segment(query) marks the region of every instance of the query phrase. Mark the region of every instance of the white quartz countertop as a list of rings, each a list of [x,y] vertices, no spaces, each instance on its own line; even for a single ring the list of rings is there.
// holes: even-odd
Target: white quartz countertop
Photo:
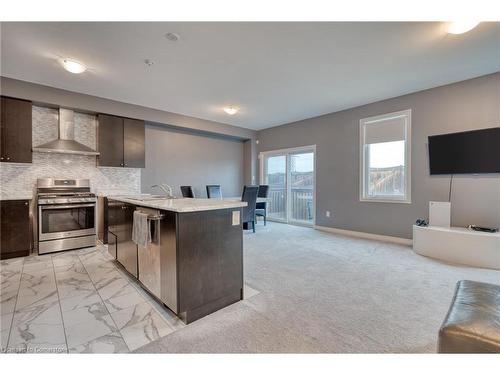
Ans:
[[[130,196],[141,195],[141,193],[137,191],[133,191],[121,188],[99,188],[94,191],[94,193],[98,196],[106,197],[117,196]]]
[[[147,207],[162,210],[177,212],[192,212],[214,210],[247,207],[247,202],[223,199],[211,199],[189,198],[163,199],[165,198],[154,199],[147,195],[140,195],[136,196],[110,196],[107,198],[143,207]]]
[[[4,195],[0,196],[0,200],[32,200],[33,198],[33,196],[32,195],[22,194],[7,194],[9,195]]]

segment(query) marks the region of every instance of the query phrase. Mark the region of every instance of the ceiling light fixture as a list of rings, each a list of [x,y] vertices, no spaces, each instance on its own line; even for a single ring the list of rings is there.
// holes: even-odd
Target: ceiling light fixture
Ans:
[[[154,65],[154,61],[153,61],[149,59],[145,59],[144,62],[146,65],[150,67]]]
[[[180,39],[180,36],[178,34],[170,32],[169,32],[165,34],[165,36],[169,41],[176,42]]]
[[[239,110],[239,108],[232,106],[228,106],[230,107],[225,107],[223,108],[224,112],[228,114],[228,115],[232,115],[236,114]]]
[[[87,68],[86,66],[74,60],[68,59],[62,59],[61,62],[62,66],[69,72],[76,74],[79,74],[84,72],[88,69]]]
[[[455,22],[450,22],[448,25],[448,33],[455,34],[462,34],[467,32],[475,28],[479,23],[480,22],[474,21],[457,21]]]

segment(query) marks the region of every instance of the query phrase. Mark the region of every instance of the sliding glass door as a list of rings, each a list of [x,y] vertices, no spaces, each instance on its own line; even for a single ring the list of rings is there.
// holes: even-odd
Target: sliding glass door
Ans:
[[[314,152],[303,152],[299,153],[289,154],[289,191],[290,209],[289,222],[312,225],[314,221]]]
[[[264,167],[265,184],[269,185],[269,195],[270,201],[268,211],[268,218],[283,222],[287,220],[287,156],[283,154],[273,155],[265,156]]]
[[[261,177],[262,183],[269,185],[269,198],[268,219],[288,223],[307,225],[314,225],[314,183],[314,164],[315,152],[314,147],[307,147],[309,148],[289,149],[281,151],[263,153],[261,157],[263,173]]]

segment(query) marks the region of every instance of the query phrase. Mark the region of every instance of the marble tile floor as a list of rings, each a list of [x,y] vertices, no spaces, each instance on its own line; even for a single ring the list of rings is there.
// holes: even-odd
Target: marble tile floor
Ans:
[[[6,353],[123,353],[132,351],[185,327],[184,323],[142,289],[138,283],[116,264],[107,252],[105,245],[89,248],[46,255],[5,260],[0,262],[1,292],[0,306],[1,352]],[[248,298],[260,293],[246,286],[245,294]]]

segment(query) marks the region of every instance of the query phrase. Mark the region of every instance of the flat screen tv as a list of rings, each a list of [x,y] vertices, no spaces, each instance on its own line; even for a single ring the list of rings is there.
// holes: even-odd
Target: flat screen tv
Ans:
[[[500,173],[500,127],[477,130],[448,134],[428,136],[430,175],[447,174],[469,174]]]

